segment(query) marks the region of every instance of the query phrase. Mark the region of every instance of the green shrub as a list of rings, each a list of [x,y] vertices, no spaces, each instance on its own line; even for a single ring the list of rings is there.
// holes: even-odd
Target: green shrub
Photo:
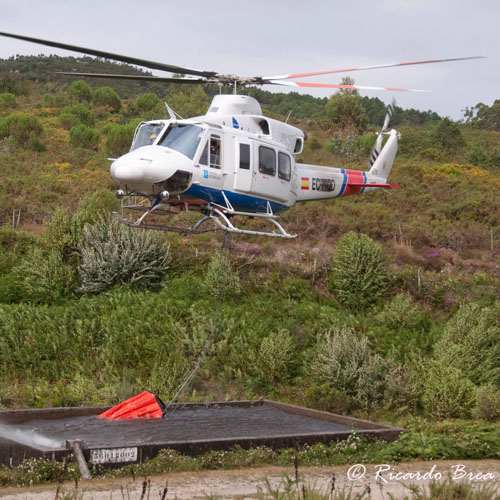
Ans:
[[[489,421],[495,421],[500,419],[500,389],[491,384],[487,384],[478,388],[476,392],[476,405],[474,413],[475,417]]]
[[[359,137],[359,148],[362,154],[368,155],[375,144],[377,138],[377,134],[364,134]]]
[[[34,131],[31,131],[28,139],[25,144],[26,148],[39,152],[44,152],[46,149],[45,145],[38,137]]]
[[[239,276],[231,268],[229,260],[219,253],[216,253],[211,259],[204,281],[204,285],[207,295],[211,297],[214,301],[219,302],[226,300],[228,298],[239,295],[241,291]]]
[[[339,301],[351,310],[363,309],[377,301],[386,292],[387,284],[387,276],[381,252],[381,247],[366,235],[351,232],[342,236],[339,241],[334,255],[332,271],[330,277],[332,290]]]
[[[136,107],[141,111],[145,112],[152,111],[161,105],[162,103],[159,97],[152,93],[146,93],[136,99],[135,103]]]
[[[35,247],[29,251],[26,257],[13,270],[14,275],[16,276],[23,301],[30,303],[54,303],[70,293],[74,282],[74,270],[68,265],[64,264],[61,254],[55,250],[45,250],[39,247]]]
[[[341,391],[350,396],[357,405],[364,409],[369,409],[381,402],[386,378],[386,365],[384,359],[371,352],[366,337],[358,337],[353,330],[345,328],[328,331],[322,335],[316,347],[313,361],[309,371],[317,384],[327,384],[331,387]]]
[[[448,118],[445,118],[439,122],[433,132],[433,138],[435,143],[442,149],[448,152],[456,152],[465,146],[465,141],[459,125]]]
[[[339,414],[344,414],[350,410],[352,405],[352,401],[350,397],[342,391],[332,388],[327,384],[319,385],[313,384],[304,391],[304,402],[307,407],[324,411],[328,411]]]
[[[431,361],[425,375],[426,377],[424,385],[423,401],[426,411],[431,415],[439,419],[448,418],[469,418],[473,410],[476,396],[476,388],[472,382],[457,368],[442,363],[438,361]]]
[[[13,303],[21,301],[23,297],[22,292],[19,286],[18,280],[18,276],[13,272],[8,272],[10,273],[0,274],[0,303]]]
[[[95,92],[92,100],[94,104],[98,106],[102,106],[110,108],[112,111],[116,112],[120,110],[122,105],[121,100],[119,96],[113,88],[109,87],[99,87]]]
[[[104,132],[106,136],[106,150],[109,155],[120,156],[126,153],[130,150],[131,144],[133,139],[136,126],[136,122],[135,121],[127,125],[111,124],[104,128]]]
[[[0,93],[0,112],[5,110],[10,109],[17,107],[17,104],[15,95],[11,93],[7,92],[3,93]]]
[[[423,323],[427,326],[426,318],[418,306],[413,301],[411,297],[408,293],[402,293],[397,295],[389,302],[385,306],[381,312],[376,315],[375,319],[380,323],[392,330],[397,330],[405,328],[415,328]]]
[[[276,388],[276,384],[289,382],[295,362],[295,353],[296,347],[294,339],[287,330],[283,329],[272,333],[267,337],[262,340],[254,365],[257,377],[264,387],[272,387]]]
[[[157,355],[152,368],[148,386],[152,392],[156,393],[167,403],[173,398],[181,387],[186,378],[191,371],[191,368],[183,352],[180,349],[173,348],[166,350],[160,350],[160,354]]]
[[[166,272],[170,262],[170,255],[169,248],[164,245],[161,237],[148,231],[131,229],[113,218],[108,220],[102,219],[94,225],[88,225],[84,227],[85,242],[80,247],[81,260],[80,273],[82,281],[81,290],[86,293],[97,293],[109,289],[118,284],[130,283],[141,288],[149,288],[158,286]]]
[[[395,364],[393,360],[389,360],[389,368],[384,396],[385,407],[400,413],[407,411],[415,411],[420,403],[422,392],[421,366],[424,362],[420,359],[416,359],[403,364]]]
[[[84,238],[83,229],[86,224],[93,224],[106,217],[114,211],[118,210],[119,203],[113,192],[103,189],[90,194],[82,198],[75,213],[71,219],[73,236],[76,243],[82,242]]]
[[[42,97],[42,105],[46,107],[53,107],[57,106],[56,99],[56,98],[53,94],[47,93],[45,93]]]
[[[75,115],[71,113],[63,112],[58,117],[60,125],[65,129],[68,130],[80,124],[81,124],[81,122],[79,118]]]
[[[87,106],[83,104],[73,104],[63,108],[59,117],[60,123],[66,128],[70,128],[80,124],[84,124],[90,127],[94,127],[95,119],[94,113]]]
[[[482,385],[491,383],[500,389],[500,329],[497,309],[483,308],[476,304],[472,303],[462,305],[454,316],[448,321],[443,336],[435,347],[435,357],[441,364],[454,367],[459,370],[476,385]]]
[[[98,131],[91,128],[83,124],[76,126],[71,128],[70,133],[70,143],[75,146],[84,148],[88,149],[92,149],[96,150],[98,147],[100,136]]]
[[[43,132],[43,128],[39,120],[33,115],[22,113],[15,113],[17,114],[12,114],[0,121],[0,139],[9,136],[15,139],[19,145],[24,145],[29,142],[33,132],[35,137],[39,138]]]
[[[81,80],[74,81],[69,87],[68,92],[72,98],[78,102],[82,102],[86,101],[87,102],[91,101],[93,96],[93,92],[91,86],[87,83]]]

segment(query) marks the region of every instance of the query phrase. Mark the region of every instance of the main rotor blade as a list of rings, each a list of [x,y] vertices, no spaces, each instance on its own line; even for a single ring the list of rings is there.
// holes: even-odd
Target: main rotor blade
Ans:
[[[12,38],[68,50],[81,53],[118,61],[136,65],[143,66],[153,69],[161,70],[176,73],[208,77],[214,76],[218,73],[211,71],[205,71],[166,64],[112,53],[103,51],[46,40],[30,37],[2,32],[0,32],[0,35]]]
[[[379,65],[374,65],[354,68],[338,69],[324,71],[283,75],[276,76],[262,77],[262,80],[277,80],[299,78],[346,72],[350,72],[357,71],[392,67],[416,65],[437,63],[484,58],[486,56],[470,56],[468,57],[451,58],[445,59],[426,60],[407,62],[395,63]]]
[[[206,78],[193,78],[171,77],[158,77],[151,75],[133,75],[111,74],[90,73],[72,72],[58,72],[60,71],[54,73],[69,76],[75,76],[90,77],[112,79],[120,79],[140,81],[166,82],[177,83],[192,83],[196,84],[205,83],[211,83],[211,80],[207,80]]]
[[[420,92],[426,92],[429,90],[415,89],[394,88],[390,87],[364,86],[355,85],[333,84],[314,83],[306,82],[294,82],[278,80],[268,80],[270,81],[265,81],[261,84],[268,84],[297,87],[322,88],[349,89],[369,90],[386,91],[397,91]]]

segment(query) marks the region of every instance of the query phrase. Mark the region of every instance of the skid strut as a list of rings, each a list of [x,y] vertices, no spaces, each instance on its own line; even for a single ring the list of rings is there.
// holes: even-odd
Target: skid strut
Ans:
[[[215,226],[229,233],[243,234],[273,237],[291,239],[298,235],[288,233],[277,220],[277,216],[272,212],[272,208],[269,200],[267,203],[267,208],[266,212],[259,213],[238,211],[234,209],[222,190],[222,194],[224,201],[224,205],[214,204],[208,204],[203,207],[204,216],[192,226],[188,228],[184,227],[144,223],[144,221],[148,215],[158,210],[158,214],[166,214],[165,210],[160,208],[169,202],[161,203],[158,199],[148,207],[140,207],[144,212],[135,223],[124,218],[121,214],[114,212],[118,220],[130,227],[148,229],[178,232],[192,234],[199,234],[215,230],[213,229],[199,229],[206,221],[213,221]],[[277,231],[256,230],[237,227],[229,220],[235,216],[258,218],[270,222]],[[137,209],[138,206],[130,208]]]

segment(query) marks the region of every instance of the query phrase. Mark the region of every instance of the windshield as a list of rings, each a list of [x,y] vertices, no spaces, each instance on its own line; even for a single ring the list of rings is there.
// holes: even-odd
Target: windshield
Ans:
[[[131,150],[134,150],[140,147],[153,144],[161,132],[164,127],[164,123],[145,123],[140,125],[137,131],[132,144]]]
[[[158,144],[159,145],[172,149],[186,156],[192,160],[199,144],[201,134],[203,129],[201,127],[194,125],[172,125]]]

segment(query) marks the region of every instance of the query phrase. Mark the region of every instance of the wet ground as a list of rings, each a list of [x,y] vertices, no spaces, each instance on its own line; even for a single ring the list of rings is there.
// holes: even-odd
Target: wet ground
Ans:
[[[286,412],[275,407],[263,405],[242,407],[232,406],[213,406],[205,408],[181,408],[167,414],[164,419],[154,420],[121,420],[109,421],[93,416],[83,416],[48,420],[40,419],[29,420],[18,424],[0,424],[0,435],[21,443],[30,445],[42,450],[66,449],[65,443],[67,439],[82,439],[85,448],[96,448],[130,446],[198,440],[213,440],[227,438],[253,437],[258,438],[352,431],[349,426]]]

